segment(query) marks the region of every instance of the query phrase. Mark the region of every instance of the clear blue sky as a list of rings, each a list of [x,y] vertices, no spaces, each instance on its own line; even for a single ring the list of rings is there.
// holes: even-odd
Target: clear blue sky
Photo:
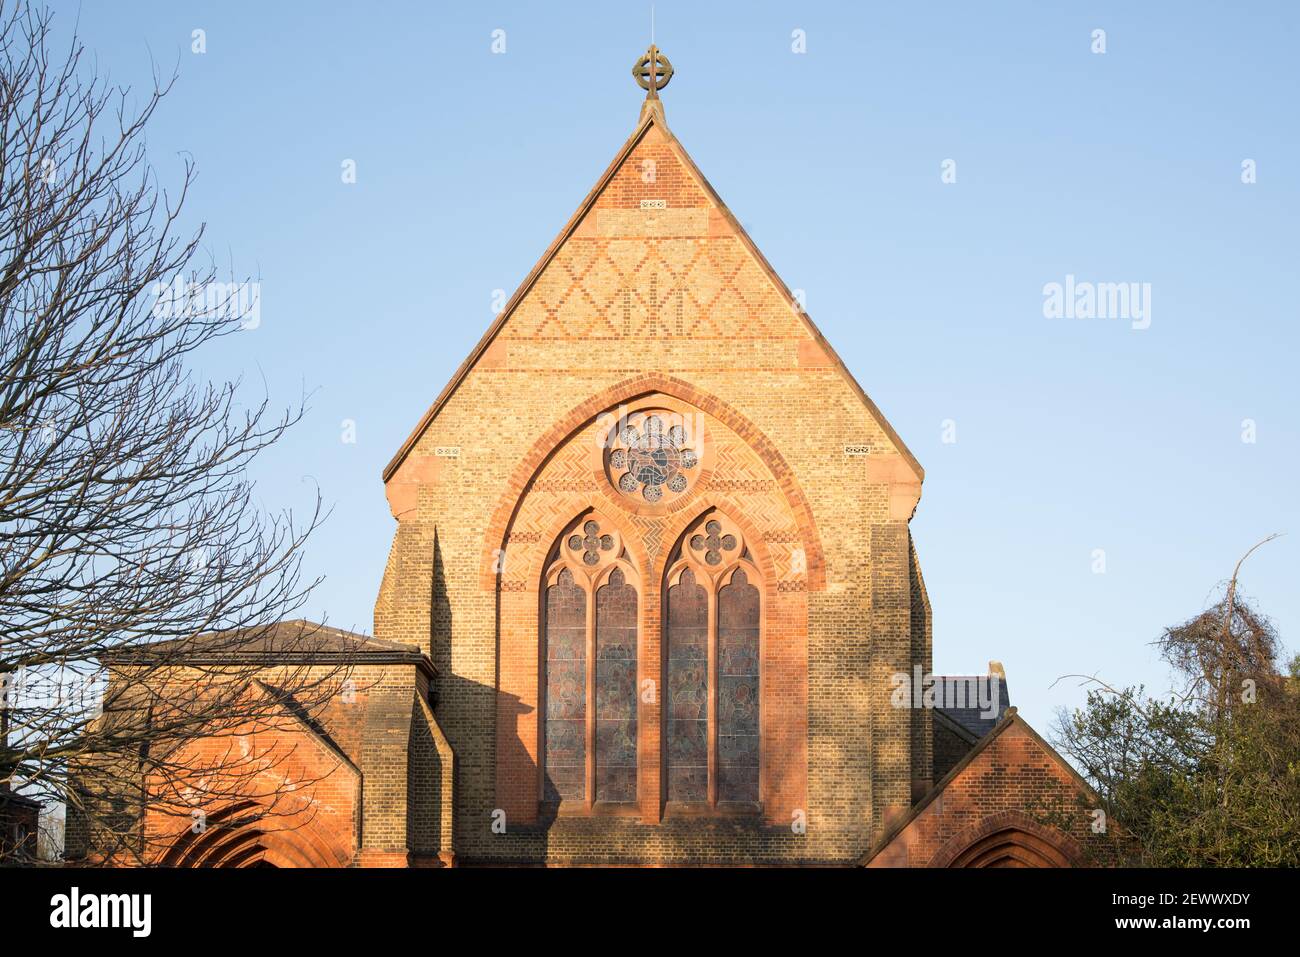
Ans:
[[[1297,386],[1300,10],[1295,4],[657,2],[657,39],[678,71],[663,98],[672,128],[790,286],[806,290],[809,312],[928,471],[913,527],[934,608],[936,671],[981,672],[990,657],[1006,663],[1013,701],[1044,731],[1055,707],[1082,699],[1073,683],[1049,686],[1074,671],[1163,688],[1167,677],[1148,644],[1163,626],[1198,613],[1241,553],[1269,532],[1292,532],[1253,557],[1243,583],[1294,649],[1300,642]],[[256,469],[265,507],[303,507],[317,482],[334,515],[310,545],[307,568],[328,578],[305,612],[367,631],[393,528],[379,472],[490,322],[493,289],[513,291],[634,127],[641,99],[629,69],[648,41],[649,3],[160,3],[56,3],[64,31],[79,17],[82,38],[115,81],[141,84],[153,60],[181,76],[148,136],[162,182],[176,183],[182,150],[198,164],[188,221],[206,222],[212,255],[262,279],[262,325],[208,354],[206,375],[243,374],[283,405],[312,389],[309,417]],[[1078,280],[1151,283],[1151,324],[1044,318],[1043,285]],[[340,442],[341,420],[356,420],[358,443]],[[1256,160],[1258,183],[1241,183],[1242,160]],[[792,30],[806,30],[807,54],[791,53]],[[343,160],[357,161],[357,184],[341,183]],[[207,53],[191,53],[192,30],[206,30]],[[943,160],[957,161],[957,183],[940,182]],[[1106,30],[1106,54],[1089,52],[1095,28]],[[506,30],[506,54],[491,53],[492,30]],[[1244,418],[1257,422],[1257,442],[1240,441]],[[945,419],[956,422],[956,444],[941,441]],[[1106,573],[1092,572],[1096,548],[1105,549]]]

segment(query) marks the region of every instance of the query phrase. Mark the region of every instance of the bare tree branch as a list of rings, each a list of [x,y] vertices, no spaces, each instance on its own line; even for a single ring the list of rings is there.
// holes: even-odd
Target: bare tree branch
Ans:
[[[79,41],[54,54],[50,12],[24,3],[0,5],[0,685],[0,788],[68,804],[106,859],[152,856],[140,824],[145,809],[242,800],[268,815],[300,782],[268,786],[285,755],[249,752],[239,743],[296,715],[310,715],[337,693],[343,662],[322,666],[311,654],[337,645],[337,635],[312,627],[275,630],[316,584],[301,577],[300,548],[323,517],[319,495],[305,519],[260,511],[247,470],[254,457],[300,419],[303,405],[275,414],[266,396],[246,407],[240,382],[199,382],[185,366],[194,352],[240,330],[249,310],[248,283],[218,282],[214,267],[196,262],[202,232],[180,235],[180,215],[195,173],[188,159],[178,189],[165,192],[146,158],[144,130],[176,76],[158,78],[136,108],[131,90],[111,87],[87,68]],[[240,654],[273,636],[289,662],[267,678],[266,663]]]

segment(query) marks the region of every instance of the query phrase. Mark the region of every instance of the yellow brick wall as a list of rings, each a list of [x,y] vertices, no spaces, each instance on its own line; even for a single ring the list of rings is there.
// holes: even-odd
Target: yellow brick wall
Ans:
[[[375,612],[377,637],[427,647],[438,669],[438,719],[457,754],[456,838],[462,859],[585,861],[848,861],[867,850],[887,808],[907,803],[912,777],[925,776],[928,752],[912,748],[911,716],[888,713],[882,677],[928,652],[928,630],[919,642],[913,627],[914,583],[907,523],[921,480],[740,233],[660,123],[649,123],[584,215],[387,481],[398,525]],[[520,479],[542,444],[562,449],[574,436],[554,436],[556,424],[588,405],[578,432],[592,425],[591,397],[618,394],[619,384],[650,374],[681,382],[723,406],[737,428],[712,415],[709,428],[737,450],[731,486],[713,488],[737,513],[765,513],[774,563],[788,565],[792,542],[815,537],[822,564],[800,595],[800,620],[785,629],[806,660],[805,779],[798,788],[806,805],[807,833],[799,836],[769,813],[763,823],[567,820],[491,832],[492,811],[501,806],[496,768],[501,613],[511,601],[499,586],[551,545],[537,529],[569,519],[577,502],[616,509],[598,474],[576,471],[548,517],[522,486],[562,460],[557,454]],[[518,525],[507,522],[501,542],[498,516],[517,507],[535,533],[509,542],[504,577],[485,567]],[[789,470],[784,489],[769,459],[747,450],[762,437]],[[800,495],[811,520],[801,519],[790,503]],[[665,200],[666,209],[641,209],[641,200]],[[845,446],[870,446],[868,455],[847,455]],[[686,498],[711,494],[704,480]],[[535,751],[535,738],[525,735],[518,745]]]

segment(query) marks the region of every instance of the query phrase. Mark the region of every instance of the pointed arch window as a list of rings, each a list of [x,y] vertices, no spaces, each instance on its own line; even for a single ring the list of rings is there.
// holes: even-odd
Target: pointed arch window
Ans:
[[[664,598],[664,638],[665,790],[668,803],[701,808],[757,806],[760,800],[761,755],[759,714],[762,604],[759,574],[738,527],[718,511],[703,515],[684,535],[669,563]]]
[[[638,759],[637,666],[639,645],[637,576],[617,532],[595,515],[580,518],[554,545],[546,572],[542,611],[545,719],[542,723],[542,801],[568,809],[592,809],[595,804],[633,804],[637,797]]]

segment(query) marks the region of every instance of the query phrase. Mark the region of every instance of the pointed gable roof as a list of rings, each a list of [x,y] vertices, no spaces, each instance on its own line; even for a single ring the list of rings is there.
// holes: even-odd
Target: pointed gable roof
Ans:
[[[884,832],[873,846],[858,862],[858,866],[867,866],[897,839],[970,767],[976,764],[1005,732],[1014,727],[1039,748],[1044,756],[1063,771],[1066,779],[1080,792],[1092,800],[1100,802],[1100,798],[1085,778],[1020,716],[1015,706],[1006,709],[993,727],[916,803],[904,814],[886,826]],[[949,716],[942,717],[956,727],[962,727]],[[936,708],[935,715],[943,715]]]
[[[724,218],[748,252],[805,325],[813,339],[864,405],[874,420],[891,441],[920,482],[924,477],[924,469],[861,386],[803,308],[797,305],[794,296],[667,126],[661,100],[647,98],[637,127],[575,212],[520,285],[505,306],[384,469],[382,475],[385,483],[393,476],[441,410],[490,346],[547,267],[590,212],[603,192],[653,127],[660,132],[664,141]]]

